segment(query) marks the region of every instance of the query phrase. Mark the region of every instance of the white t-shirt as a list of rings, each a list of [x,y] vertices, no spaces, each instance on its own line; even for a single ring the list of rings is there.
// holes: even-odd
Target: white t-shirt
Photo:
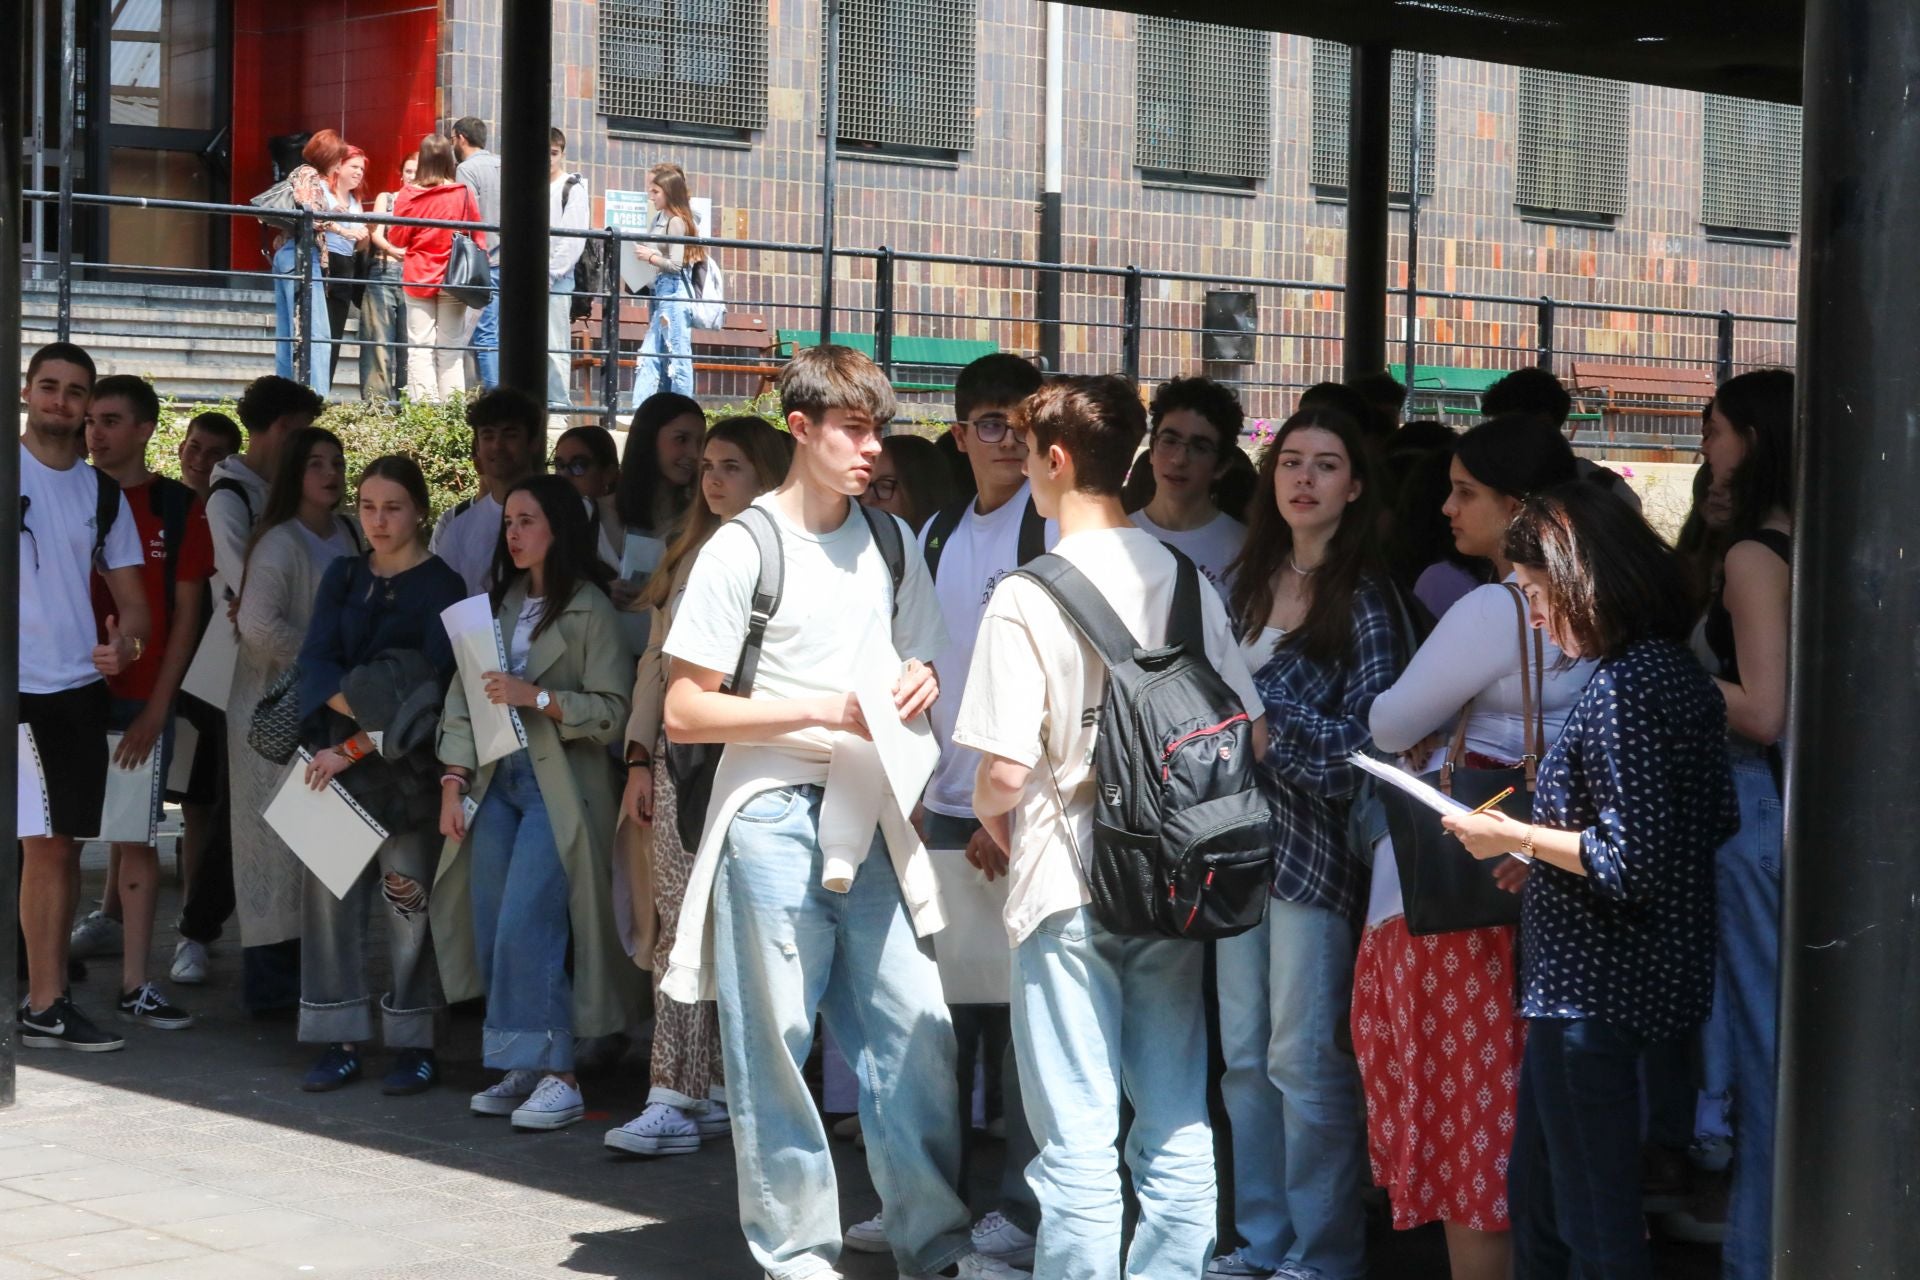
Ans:
[[[436,524],[429,542],[429,550],[461,575],[471,594],[487,593],[491,585],[493,559],[502,529],[503,509],[490,490],[482,493],[463,510],[451,509],[442,515]]]
[[[21,533],[19,540],[20,610],[19,691],[27,694],[50,694],[80,688],[103,678],[91,662],[98,635],[90,590],[99,484],[94,468],[76,463],[65,470],[49,469],[21,443],[20,448]],[[123,494],[103,550],[102,563],[109,570],[142,565],[143,549],[131,510]]]
[[[517,616],[507,647],[508,673],[517,676],[525,676],[533,632],[538,623],[545,604],[544,597],[529,596],[524,602]]]
[[[1224,513],[1219,513],[1213,520],[1195,529],[1178,531],[1165,529],[1149,519],[1144,509],[1131,516],[1134,524],[1157,539],[1175,547],[1193,561],[1202,574],[1215,588],[1224,603],[1230,592],[1229,566],[1241,551],[1246,532],[1245,525]]]
[[[983,618],[953,739],[962,745],[1030,767],[1034,771],[1013,813],[1013,849],[1005,921],[1011,945],[1018,946],[1045,917],[1089,902],[1074,848],[1091,853],[1094,727],[1086,713],[1100,703],[1105,681],[1105,666],[1038,583],[1012,576],[998,585]],[[1092,530],[1063,538],[1054,549],[1098,586],[1121,621],[1147,648],[1163,645],[1175,581],[1175,561],[1158,540],[1138,529]],[[1217,594],[1200,592],[1205,655],[1255,719],[1263,715],[1261,700]],[[1057,795],[1065,798],[1072,814],[1070,834]]]
[[[960,819],[973,818],[972,795],[979,757],[976,752],[952,742],[953,729],[965,689],[982,615],[997,583],[1018,566],[1020,530],[1029,501],[1029,487],[1024,483],[1016,494],[992,513],[981,515],[971,505],[944,544],[933,586],[949,639],[935,663],[941,682],[941,694],[931,711],[931,723],[943,752],[922,800],[927,810]],[[1057,523],[1048,520],[1043,542],[1049,549],[1058,538]],[[923,552],[932,521],[920,534]]]
[[[825,535],[810,534],[785,519],[769,494],[755,500],[772,518],[784,553],[781,600],[766,630],[752,697],[771,699],[806,698],[851,692],[870,617],[886,617],[893,595],[890,572],[860,510],[851,502],[844,523]],[[730,523],[718,530],[699,552],[663,649],[668,656],[732,677],[745,637],[761,563],[752,536],[744,527]],[[932,662],[945,644],[946,634],[924,561],[914,550],[911,530],[899,523],[907,552],[899,605],[892,618],[892,639],[900,658]]]

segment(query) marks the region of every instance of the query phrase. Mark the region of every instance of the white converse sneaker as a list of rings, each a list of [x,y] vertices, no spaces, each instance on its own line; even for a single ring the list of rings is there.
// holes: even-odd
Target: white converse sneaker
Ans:
[[[731,1138],[731,1122],[730,1113],[725,1102],[715,1099],[709,1099],[707,1112],[694,1114],[693,1119],[702,1140]]]
[[[999,1259],[976,1252],[961,1256],[955,1263],[954,1280],[1031,1280],[1031,1272],[1013,1266]],[[903,1275],[901,1280],[933,1280],[933,1277],[908,1277]]]
[[[177,943],[170,972],[171,981],[183,985],[199,985],[207,982],[209,959],[206,947],[202,943],[188,939],[182,939]]]
[[[638,1117],[623,1126],[607,1131],[603,1144],[611,1149],[652,1156],[685,1154],[697,1151],[701,1144],[701,1134],[694,1120],[678,1108],[662,1102],[650,1103]]]
[[[577,1086],[568,1083],[553,1075],[547,1075],[541,1080],[527,1100],[511,1113],[511,1123],[516,1128],[539,1130],[552,1130],[566,1127],[582,1118],[585,1112],[583,1096]]]
[[[1018,1227],[997,1211],[987,1213],[971,1230],[971,1241],[976,1252],[1018,1267],[1031,1267],[1034,1259],[1036,1238]]]
[[[486,1089],[471,1095],[470,1108],[473,1114],[487,1116],[510,1115],[533,1093],[541,1078],[541,1073],[531,1069],[518,1069],[507,1072],[502,1079]]]
[[[884,1228],[884,1213],[880,1213],[868,1220],[848,1226],[843,1236],[845,1247],[856,1252],[869,1253],[885,1253],[891,1250]]]

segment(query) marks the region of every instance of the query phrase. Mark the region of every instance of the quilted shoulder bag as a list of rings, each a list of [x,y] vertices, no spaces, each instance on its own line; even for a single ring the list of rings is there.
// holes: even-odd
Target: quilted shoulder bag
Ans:
[[[299,669],[297,663],[288,666],[268,687],[252,712],[247,733],[248,744],[263,757],[275,764],[283,765],[291,760],[299,745],[298,687]]]

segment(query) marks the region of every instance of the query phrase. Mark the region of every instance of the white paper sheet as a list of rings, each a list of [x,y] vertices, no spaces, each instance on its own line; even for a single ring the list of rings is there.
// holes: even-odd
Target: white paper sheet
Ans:
[[[124,736],[119,731],[107,734],[109,765],[100,829],[91,839],[136,844],[153,844],[155,835],[161,783],[159,742],[149,753],[145,761],[132,769],[123,769],[112,759]]]
[[[963,849],[934,849],[929,852],[947,920],[946,926],[931,938],[947,1003],[1007,1004],[1010,999],[1011,957],[1004,917],[1010,882],[1004,875],[987,882],[984,873],[967,862]]]
[[[666,545],[663,539],[645,534],[630,532],[625,535],[619,571],[621,577],[639,586],[657,568],[664,556]]]
[[[237,638],[233,624],[227,616],[228,591],[217,576],[210,581],[214,604],[213,616],[205,629],[194,657],[182,681],[181,690],[214,707],[225,707],[230,695],[237,653]]]
[[[477,595],[463,600],[442,611],[441,617],[451,642],[467,702],[469,718],[479,765],[486,765],[526,746],[525,730],[516,709],[488,702],[482,679],[487,672],[507,670],[505,647],[488,595]]]
[[[870,621],[853,692],[858,698],[891,791],[904,816],[910,816],[939,760],[939,747],[925,712],[904,723],[895,708],[893,689],[903,665],[878,619]]]
[[[165,780],[166,791],[184,795],[189,790],[194,759],[198,744],[198,732],[192,723],[183,717],[174,717],[174,739],[171,760]]]
[[[303,777],[312,755],[303,748],[298,751],[262,816],[297,856],[337,898],[345,896],[389,833],[359,806],[335,780],[318,792],[308,787]]]
[[[1361,753],[1353,753],[1349,758],[1351,763],[1378,779],[1405,793],[1419,803],[1443,815],[1467,814],[1473,812],[1471,807],[1446,795],[1421,779],[1403,770]],[[1523,862],[1532,862],[1527,856],[1516,851],[1509,855]]]
[[[21,723],[17,727],[17,783],[16,838],[48,836],[52,834],[49,803],[38,751],[29,726]]]

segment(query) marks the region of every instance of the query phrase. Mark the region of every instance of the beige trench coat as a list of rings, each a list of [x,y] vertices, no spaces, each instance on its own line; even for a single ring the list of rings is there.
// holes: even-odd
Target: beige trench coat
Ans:
[[[531,644],[525,679],[554,693],[564,715],[559,722],[537,712],[523,711],[529,751],[569,884],[573,956],[573,1032],[582,1038],[605,1035],[627,1028],[638,1000],[639,974],[625,957],[612,915],[611,858],[619,798],[615,766],[606,748],[620,740],[628,713],[635,658],[620,635],[613,605],[599,589],[583,585],[554,622]],[[444,843],[431,900],[431,920],[441,978],[450,1003],[483,995],[486,981],[475,956],[470,885],[470,826],[466,840]],[[472,799],[482,802],[496,766],[477,767],[463,682],[456,678],[450,687],[438,739],[439,760],[475,771]],[[504,634],[510,634],[526,596],[523,583],[508,592],[497,615]]]

